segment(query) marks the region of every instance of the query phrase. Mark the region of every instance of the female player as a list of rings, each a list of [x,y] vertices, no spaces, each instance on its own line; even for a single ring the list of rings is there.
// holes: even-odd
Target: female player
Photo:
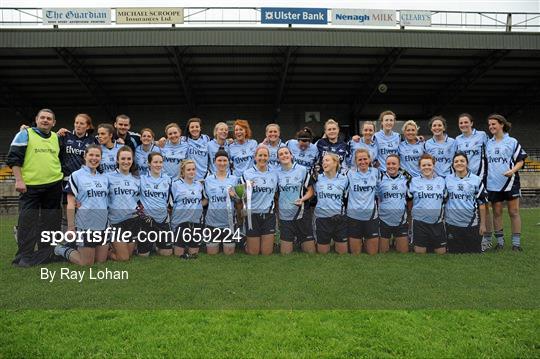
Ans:
[[[178,175],[181,161],[186,159],[188,147],[187,142],[181,138],[181,130],[178,124],[174,123],[169,123],[165,128],[165,133],[167,140],[164,146],[161,150],[163,161],[163,170],[168,177],[172,178],[176,178]]]
[[[241,182],[246,185],[247,201],[246,199],[247,227],[246,231],[247,239],[246,252],[251,255],[270,255],[273,251],[274,237],[276,222],[274,211],[274,198],[277,187],[277,175],[269,170],[268,165],[270,152],[266,146],[260,144],[255,151],[255,165],[243,172]]]
[[[407,253],[409,250],[407,217],[407,198],[408,184],[410,180],[410,176],[400,171],[400,156],[393,154],[389,154],[386,160],[386,171],[381,173],[378,187],[379,223],[379,230],[380,234],[379,245],[379,252],[384,253],[388,252],[390,247],[390,241],[393,237],[396,250],[401,253]]]
[[[430,120],[428,125],[433,135],[433,137],[425,142],[424,151],[432,156],[436,161],[435,170],[435,174],[444,178],[451,173],[451,165],[453,156],[455,152],[455,140],[446,134],[447,126],[446,120],[441,116],[433,116]]]
[[[467,156],[461,152],[457,152],[453,158],[453,173],[449,175],[445,178],[447,193],[447,201],[445,205],[445,220],[448,240],[447,244],[449,253],[481,253],[481,239],[486,229],[485,222],[486,215],[485,204],[487,201],[487,194],[483,184],[481,178],[473,174],[468,168],[469,164]]]
[[[488,117],[489,130],[493,137],[489,139],[486,146],[487,168],[487,183],[488,199],[491,203],[493,208],[493,225],[497,242],[496,249],[501,250],[504,246],[504,239],[502,218],[503,202],[507,201],[508,212],[510,217],[512,233],[512,250],[518,251],[522,251],[520,235],[521,229],[521,220],[519,210],[519,197],[521,197],[520,184],[518,171],[523,167],[524,161],[527,155],[515,138],[508,136],[512,125],[501,115],[497,114],[493,114]]]
[[[265,139],[262,144],[266,145],[270,152],[270,158],[268,164],[270,170],[272,171],[276,170],[280,168],[280,164],[277,153],[280,147],[285,147],[285,145],[280,138],[280,125],[273,123],[266,126],[265,133]]]
[[[209,160],[208,144],[210,140],[209,136],[201,133],[202,131],[202,120],[199,118],[190,118],[187,123],[186,127],[187,147],[188,147],[187,154],[187,158],[193,160],[196,166],[196,173],[195,180],[202,180],[208,172]]]
[[[400,135],[393,130],[396,120],[396,115],[391,111],[383,111],[379,116],[379,121],[381,124],[381,129],[374,135],[378,148],[377,160],[382,171],[386,170],[386,157],[390,154],[398,154],[398,148],[401,141]]]
[[[318,155],[318,150],[316,145],[312,143],[313,137],[313,132],[309,127],[305,127],[296,133],[296,138],[291,140],[287,141],[286,145],[290,150],[293,156],[294,162],[304,167],[311,173],[317,161]]]
[[[182,240],[175,240],[173,249],[175,256],[183,256],[187,247],[189,255],[195,256],[198,254],[200,245],[202,240],[202,226],[203,207],[207,201],[203,197],[203,186],[200,182],[196,180],[197,173],[195,161],[189,159],[182,161],[180,170],[179,177],[172,182],[170,203],[172,208],[171,226],[176,237],[174,238]]]
[[[347,173],[349,184],[348,189],[347,220],[349,248],[352,255],[357,255],[361,254],[363,241],[364,241],[367,254],[373,255],[378,252],[379,242],[379,223],[377,206],[375,198],[376,196],[379,174],[378,170],[371,166],[371,161],[369,150],[364,148],[356,149],[354,159],[355,169],[351,168]]]
[[[344,254],[348,252],[347,237],[347,221],[344,215],[346,199],[349,183],[347,176],[339,172],[339,166],[340,160],[339,156],[333,153],[328,153],[323,156],[322,165],[323,172],[319,175],[315,183],[314,188],[317,199],[317,203],[314,211],[315,221],[315,235],[317,243],[317,252],[325,254],[330,251],[330,246],[332,239],[335,243],[335,251],[339,254]]]
[[[108,124],[99,124],[97,130],[97,137],[102,149],[102,155],[100,167],[101,172],[104,173],[114,172],[116,170],[117,162],[116,164],[117,153],[121,145],[113,141],[114,126]]]
[[[224,255],[230,255],[234,254],[235,248],[236,231],[235,222],[236,217],[235,212],[235,202],[240,200],[235,193],[234,188],[239,182],[239,178],[229,173],[229,157],[226,151],[222,149],[216,152],[214,159],[214,173],[206,177],[204,181],[204,190],[203,194],[208,201],[208,208],[206,212],[205,223],[211,234],[211,241],[206,243],[207,253],[211,255],[218,254],[221,243]]]
[[[309,208],[309,199],[313,197],[312,179],[307,168],[298,164],[293,162],[292,154],[288,147],[283,147],[279,149],[277,154],[281,165],[280,169],[276,171],[278,179],[278,189],[279,201],[278,201],[280,233],[280,250],[281,254],[288,254],[292,252],[295,240],[300,243],[303,251],[307,253],[315,253],[316,249],[313,235],[311,218]]]
[[[145,232],[141,234],[137,247],[139,256],[148,256],[154,245],[152,240],[156,241],[157,253],[160,255],[168,256],[172,254],[172,241],[162,235],[170,230],[168,219],[168,202],[171,185],[171,178],[163,171],[164,165],[163,154],[153,152],[148,156],[149,170],[148,174],[140,177],[140,202],[139,211],[143,226]],[[154,237],[160,232],[162,233],[161,237]],[[152,237],[148,237],[151,231],[153,233]]]
[[[419,128],[415,121],[410,120],[405,122],[402,128],[405,140],[401,142],[398,149],[399,157],[399,161],[403,170],[405,170],[410,176],[415,177],[420,176],[420,170],[418,166],[420,157],[424,152],[424,142],[419,140],[418,133]]]
[[[67,209],[68,231],[75,234],[77,238],[77,250],[61,245],[55,246],[55,254],[63,257],[73,263],[80,265],[92,265],[96,263],[102,263],[107,260],[109,245],[105,237],[107,225],[107,211],[108,181],[107,177],[97,171],[100,164],[102,148],[98,145],[92,144],[86,147],[84,156],[85,165],[70,175],[65,191],[67,192]]]
[[[442,221],[443,215],[443,203],[445,196],[445,181],[443,177],[436,176],[434,170],[436,160],[429,154],[425,153],[420,158],[419,165],[421,172],[421,176],[412,178],[409,189],[408,196],[413,202],[412,213],[413,241],[415,253],[426,253],[428,249],[433,249],[434,253],[441,254],[446,253],[446,237],[444,225]]]
[[[467,156],[469,168],[472,174],[479,176],[485,184],[486,168],[486,162],[485,149],[488,139],[487,134],[483,131],[476,130],[473,126],[473,117],[467,113],[463,113],[458,116],[458,125],[462,134],[456,137],[455,144],[456,153],[461,152]],[[491,217],[489,215],[489,207],[486,203],[485,208],[486,214],[485,218],[486,230],[483,236],[482,243],[482,252],[490,248],[493,233],[493,225]]]
[[[319,153],[319,157],[318,164],[322,169],[322,161],[324,156],[328,153],[332,153],[336,154],[339,158],[339,162],[340,166],[347,164],[342,162],[347,158],[349,153],[348,144],[340,138],[339,133],[340,131],[338,122],[332,119],[330,119],[325,122],[324,129],[324,137],[317,141],[316,143]],[[343,169],[345,169],[345,165]]]
[[[148,172],[148,155],[153,152],[161,153],[161,148],[157,146],[154,142],[155,135],[153,131],[149,128],[143,128],[141,131],[140,136],[142,144],[136,147],[135,154],[135,158],[136,168],[139,176],[146,175]]]
[[[375,129],[375,123],[371,121],[363,121],[361,128],[362,137],[354,136],[350,142],[349,140],[350,155],[348,161],[349,168],[355,168],[356,166],[354,159],[354,155],[357,149],[362,148],[366,148],[369,152],[370,158],[372,161],[372,166],[379,167],[376,159],[378,152],[378,148],[377,144],[374,139]]]
[[[234,142],[229,145],[229,151],[230,157],[233,167],[233,174],[238,177],[241,177],[245,170],[252,167],[253,163],[255,150],[257,147],[257,142],[251,138],[252,134],[248,121],[237,119],[234,124],[234,134],[235,138]]]
[[[135,248],[135,240],[140,228],[140,222],[137,214],[137,210],[139,198],[139,180],[133,176],[131,172],[133,167],[133,152],[129,146],[122,146],[117,153],[117,157],[118,169],[114,172],[108,173],[108,194],[109,222],[112,228],[118,228],[123,232],[130,231],[133,236],[126,241],[121,241],[117,240],[112,243],[112,251],[108,254],[112,260],[121,261],[125,261],[129,260]]]
[[[62,160],[62,171],[65,177],[65,181],[75,171],[81,168],[81,166],[85,164],[84,155],[85,150],[88,145],[98,143],[96,139],[92,134],[94,131],[92,120],[88,114],[80,113],[75,116],[74,123],[74,128],[72,132],[66,130],[63,135],[59,137],[61,141],[61,145],[64,149]]]
[[[214,137],[208,144],[208,152],[209,162],[208,167],[209,169],[209,173],[216,173],[215,160],[216,155],[219,150],[223,150],[227,153],[229,153],[228,131],[229,131],[227,123],[220,122],[215,125],[213,133]]]

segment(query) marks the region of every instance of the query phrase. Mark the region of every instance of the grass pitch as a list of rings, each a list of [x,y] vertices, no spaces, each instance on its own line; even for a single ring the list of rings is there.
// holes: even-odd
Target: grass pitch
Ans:
[[[540,217],[539,209],[523,209],[523,253],[509,251],[509,230],[506,250],[479,255],[426,256],[390,254],[368,257],[306,255],[298,253],[284,257],[278,255],[254,258],[243,255],[210,257],[202,254],[197,260],[183,261],[173,258],[136,258],[128,263],[105,263],[92,269],[127,270],[130,279],[121,281],[84,280],[80,282],[64,280],[47,281],[40,279],[41,268],[22,269],[10,267],[10,263],[16,247],[11,230],[15,218],[3,217],[0,226],[0,279],[0,357],[143,356],[216,356],[221,357],[258,356],[326,356],[493,357],[538,357],[540,353],[540,273],[540,226],[536,226]],[[66,267],[75,270],[83,269],[64,263],[46,265],[51,271]]]

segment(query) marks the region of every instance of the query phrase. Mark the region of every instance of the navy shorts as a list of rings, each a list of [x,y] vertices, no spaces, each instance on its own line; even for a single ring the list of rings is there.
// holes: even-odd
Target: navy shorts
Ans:
[[[259,237],[265,235],[275,234],[276,222],[276,217],[274,213],[266,213],[262,214],[256,213],[252,213],[251,217],[252,223],[252,228],[249,230],[247,217],[244,221],[246,232],[246,237]]]
[[[308,241],[313,241],[314,239],[311,216],[305,215],[304,217],[296,220],[279,220],[280,230],[280,241],[291,242],[298,241],[298,243],[302,243]]]
[[[351,218],[347,217],[347,222],[348,237],[358,239],[369,239],[379,237],[379,219],[373,219],[364,221]]]
[[[146,231],[146,235],[142,235],[138,238],[137,247],[139,254],[144,254],[149,252],[153,249],[154,245],[159,249],[171,249],[173,242],[172,236],[166,236],[163,234],[170,231],[170,226],[168,222],[159,223],[152,219],[149,223],[143,220],[141,221],[142,225],[142,231]],[[149,232],[157,232],[150,237],[149,236]],[[162,233],[161,237],[159,237],[159,233]]]
[[[336,242],[347,242],[347,217],[343,215],[337,215],[332,217],[326,218],[316,218],[315,223],[315,235],[317,243],[320,244],[326,245],[330,244],[333,239],[335,243]]]
[[[105,234],[105,230],[91,230],[89,231],[85,230],[77,229],[77,231],[80,236],[81,242],[77,237],[76,246],[82,248],[95,248],[102,245],[109,244],[109,242],[106,242]]]
[[[508,191],[488,191],[488,202],[499,202],[510,201],[517,198],[521,198],[521,193],[519,177],[516,177],[513,184],[511,189]]]
[[[115,224],[111,224],[111,228],[117,228],[121,230],[121,232],[125,233],[128,231],[130,231],[132,235],[130,238],[125,238],[126,242],[119,241],[124,238],[119,238],[115,241],[118,243],[136,242],[137,236],[141,229],[141,221],[140,217],[134,217]],[[113,243],[115,242],[110,242]]]
[[[203,241],[203,235],[202,231],[204,227],[201,223],[184,222],[177,226],[176,230],[174,231],[175,235],[174,241],[173,245],[176,247],[195,248],[199,247]]]
[[[413,220],[413,243],[415,246],[428,248],[432,249],[436,249],[440,248],[445,247],[447,243],[447,239],[446,234],[444,223],[437,223],[433,224],[420,221],[416,220]]]
[[[482,237],[479,233],[479,227],[478,225],[470,227],[460,227],[447,224],[446,228],[447,232],[448,244],[448,249],[450,253],[481,253],[481,245]]]
[[[402,224],[397,226],[391,226],[385,223],[384,221],[380,220],[379,225],[380,237],[388,239],[402,237],[407,237],[408,235],[408,227],[407,223]]]

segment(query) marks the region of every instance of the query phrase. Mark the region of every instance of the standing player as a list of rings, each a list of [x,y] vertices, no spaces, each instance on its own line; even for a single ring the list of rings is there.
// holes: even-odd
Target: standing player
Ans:
[[[419,165],[421,172],[421,176],[412,178],[409,190],[408,195],[413,201],[412,215],[413,239],[414,249],[415,253],[426,253],[428,249],[433,249],[434,253],[441,254],[446,253],[446,236],[443,220],[443,203],[445,196],[445,181],[443,177],[437,176],[434,174],[435,160],[430,154],[423,154],[420,158]]]
[[[431,155],[436,161],[435,172],[438,176],[445,177],[451,173],[451,169],[452,159],[455,152],[455,140],[446,134],[447,126],[446,120],[441,116],[435,116],[430,119],[429,124],[430,129],[433,135],[433,137],[425,142],[424,148],[425,152]]]
[[[361,148],[355,151],[354,162],[356,168],[352,168],[348,171],[347,175],[349,183],[348,190],[347,218],[348,224],[348,237],[351,254],[356,255],[361,254],[363,241],[365,241],[365,249],[368,254],[373,255],[378,252],[379,242],[379,224],[377,206],[375,199],[378,185],[379,171],[371,166],[371,162],[369,149]]]
[[[340,158],[335,153],[329,153],[323,156],[322,165],[323,174],[318,175],[317,181],[314,186],[315,193],[317,197],[317,203],[314,211],[315,221],[315,235],[317,243],[317,252],[325,254],[330,251],[330,246],[332,239],[335,244],[335,251],[339,254],[344,254],[348,252],[347,237],[347,221],[344,212],[349,183],[347,176],[339,172],[339,168]]]
[[[458,125],[462,134],[456,137],[455,141],[456,147],[456,152],[462,152],[467,156],[469,169],[471,173],[479,176],[484,183],[485,187],[486,177],[486,162],[485,149],[488,139],[488,137],[484,131],[479,131],[473,128],[473,117],[467,113],[463,113],[458,116]],[[491,246],[493,227],[492,219],[489,215],[489,207],[486,203],[485,207],[486,213],[486,230],[483,236],[482,243],[482,250],[484,251],[490,248]]]
[[[98,140],[101,145],[102,153],[100,168],[101,172],[104,173],[114,172],[116,170],[117,162],[116,164],[117,153],[121,145],[113,141],[113,135],[114,129],[112,125],[108,124],[99,124],[97,130],[97,134]]]
[[[278,191],[279,199],[278,203],[280,231],[280,250],[281,254],[290,254],[293,250],[293,245],[296,239],[300,243],[303,251],[307,253],[315,253],[316,249],[312,229],[311,218],[309,208],[309,199],[313,197],[312,179],[307,168],[296,163],[293,163],[291,151],[286,146],[279,149],[277,154],[281,165],[280,169],[276,171],[278,179]]]
[[[376,160],[378,152],[378,147],[376,142],[374,138],[375,130],[375,123],[371,121],[363,121],[361,128],[362,137],[354,136],[350,142],[349,140],[350,155],[348,159],[348,164],[349,168],[355,168],[354,155],[357,149],[361,148],[365,148],[369,151],[370,159],[372,159],[372,166],[378,167],[378,164]]]
[[[379,252],[384,253],[388,252],[390,247],[390,241],[393,237],[396,250],[401,253],[406,253],[409,251],[407,215],[407,193],[410,176],[400,171],[400,157],[394,154],[387,155],[386,166],[386,171],[381,173],[380,180],[378,188],[379,224],[380,237],[379,242]]]
[[[348,157],[349,151],[348,144],[340,138],[339,133],[340,131],[338,122],[332,119],[328,119],[325,123],[324,128],[324,137],[317,141],[316,144],[319,152],[319,156],[318,165],[322,167],[322,161],[324,156],[328,153],[332,153],[336,154],[339,158],[339,163],[341,167],[343,164],[343,169],[346,170],[346,163],[342,163]],[[319,172],[323,171],[321,168]]]
[[[206,243],[207,253],[211,255],[219,253],[220,243],[223,247],[223,252],[226,256],[234,254],[235,247],[235,243],[234,239],[236,230],[235,225],[235,201],[241,200],[236,195],[234,188],[239,182],[239,178],[229,173],[229,160],[227,152],[224,149],[216,151],[214,163],[215,172],[206,177],[204,181],[204,190],[203,194],[208,201],[208,208],[206,212],[205,224],[211,232],[211,241]]]
[[[148,158],[149,168],[149,174],[140,177],[140,209],[143,227],[146,233],[141,233],[142,237],[139,237],[139,242],[137,246],[138,254],[142,256],[148,256],[153,247],[153,243],[148,238],[149,231],[154,231],[158,233],[162,233],[156,244],[158,254],[168,256],[172,254],[172,242],[162,236],[167,232],[171,232],[168,220],[168,201],[170,193],[171,179],[167,174],[163,173],[164,162],[162,154],[156,153],[151,153]]]
[[[447,201],[445,207],[445,218],[448,242],[448,251],[451,253],[481,253],[481,239],[486,229],[485,222],[486,215],[485,204],[487,201],[487,194],[483,184],[481,178],[473,174],[468,168],[469,165],[467,156],[461,152],[457,152],[453,158],[453,173],[447,176],[445,179],[447,191]]]
[[[165,128],[165,132],[167,140],[164,146],[161,150],[161,153],[163,157],[163,170],[168,177],[175,178],[178,176],[181,161],[186,159],[188,147],[186,141],[182,140],[181,134],[181,130],[178,124],[174,123],[169,123]]]
[[[202,129],[202,120],[199,118],[190,118],[187,123],[186,127],[187,153],[187,158],[193,160],[196,166],[196,173],[195,180],[202,180],[208,174],[209,158],[208,144],[210,140],[209,136],[201,133]]]
[[[60,136],[61,142],[64,148],[64,154],[62,160],[62,171],[64,174],[64,180],[67,181],[68,177],[75,171],[81,168],[84,163],[84,153],[87,146],[91,144],[96,144],[97,140],[92,134],[94,130],[91,117],[86,114],[80,113],[75,116],[74,123],[74,128],[72,132],[66,131],[63,136]]]
[[[486,148],[487,165],[487,184],[488,198],[492,205],[493,209],[493,225],[497,242],[496,249],[503,250],[504,242],[504,238],[502,218],[503,202],[507,201],[508,212],[510,217],[512,233],[512,249],[516,251],[522,251],[520,236],[521,228],[521,219],[519,211],[519,198],[521,197],[520,182],[518,171],[523,167],[524,161],[527,156],[521,146],[515,138],[509,136],[511,125],[502,115],[497,114],[493,114],[488,117],[489,132],[494,136],[488,140]]]
[[[215,160],[216,155],[219,150],[223,150],[227,153],[229,153],[228,133],[229,129],[227,124],[223,122],[220,122],[215,125],[213,133],[214,137],[208,144],[208,152],[209,162],[208,166],[209,170],[209,173],[216,173]]]
[[[419,128],[415,121],[410,120],[405,122],[402,129],[405,139],[405,140],[400,143],[398,150],[400,163],[403,170],[405,170],[410,176],[415,177],[420,176],[420,170],[418,165],[420,157],[424,152],[424,142],[419,140],[418,133]]]
[[[277,187],[277,176],[275,172],[271,172],[268,167],[270,152],[266,146],[260,144],[255,151],[255,157],[256,165],[244,171],[241,181],[246,185],[246,189],[247,197],[246,201],[247,221],[247,227],[246,231],[247,239],[246,252],[251,255],[270,255],[273,251],[274,238],[276,222],[276,218],[274,212],[274,199]]]
[[[172,206],[171,227],[175,236],[175,241],[173,247],[174,256],[183,256],[187,247],[188,254],[195,257],[197,256],[202,239],[202,233],[203,205],[206,205],[207,200],[203,198],[203,186],[200,182],[196,180],[197,172],[195,161],[190,159],[182,161],[180,170],[179,177],[172,182],[170,201],[170,206]]]
[[[112,242],[112,251],[108,254],[112,260],[121,261],[125,261],[129,260],[135,248],[135,240],[140,228],[140,220],[137,214],[137,210],[139,198],[140,183],[138,179],[133,176],[131,172],[133,167],[133,153],[130,147],[124,146],[118,150],[117,157],[118,169],[114,172],[108,173],[108,208],[109,222],[112,228],[118,228],[123,232],[131,231],[133,237],[126,239],[130,242],[118,241]],[[143,129],[142,135],[143,137],[145,132]]]
[[[290,150],[293,156],[294,162],[304,167],[311,173],[317,161],[318,155],[318,150],[316,145],[312,143],[313,137],[313,133],[309,127],[305,127],[301,130],[296,133],[296,139],[292,139],[287,141],[286,145]]]
[[[270,152],[270,158],[268,164],[270,170],[272,171],[280,169],[280,164],[277,153],[280,148],[285,146],[285,145],[280,138],[280,125],[273,123],[266,126],[265,135],[266,135],[265,139],[262,144],[266,145]]]
[[[375,133],[374,137],[378,147],[378,153],[377,160],[379,164],[379,169],[383,171],[386,170],[386,157],[390,154],[398,154],[398,150],[401,139],[400,134],[393,131],[396,120],[396,116],[394,112],[390,111],[383,111],[379,116],[379,121],[381,124],[381,130]]]
[[[135,158],[136,168],[139,176],[146,175],[148,172],[148,155],[153,152],[161,153],[161,149],[154,142],[155,135],[153,131],[149,128],[142,128],[140,137],[142,144],[136,147],[135,154]]]
[[[234,134],[235,138],[234,142],[229,145],[229,151],[230,157],[233,167],[233,174],[238,177],[241,177],[245,170],[252,167],[254,159],[254,154],[257,147],[257,142],[251,138],[252,136],[252,132],[248,122],[249,121],[238,119],[234,122]]]
[[[55,249],[55,253],[73,263],[81,265],[91,265],[105,262],[108,256],[109,244],[104,236],[108,220],[108,178],[96,170],[100,165],[102,146],[96,145],[88,145],[85,151],[85,166],[71,174],[65,189],[68,195],[67,211],[68,227],[69,232],[76,234],[77,238],[77,250],[59,244]]]

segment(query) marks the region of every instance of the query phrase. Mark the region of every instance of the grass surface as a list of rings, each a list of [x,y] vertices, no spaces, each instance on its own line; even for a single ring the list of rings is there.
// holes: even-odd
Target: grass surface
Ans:
[[[182,261],[175,258],[138,258],[128,263],[106,263],[92,269],[127,270],[130,279],[122,281],[85,280],[81,282],[55,279],[52,283],[40,279],[40,268],[20,269],[9,266],[16,247],[10,229],[15,219],[4,217],[1,224],[0,270],[2,281],[0,288],[0,357],[99,356],[250,356],[351,356],[538,357],[540,337],[539,227],[540,209],[522,210],[524,253],[515,253],[507,249],[482,255],[425,256],[389,254],[372,257],[328,256],[296,254],[290,256],[250,257],[243,255],[210,257],[203,255],[196,260]],[[88,271],[65,263],[46,265],[49,270],[58,270],[62,267]]]

